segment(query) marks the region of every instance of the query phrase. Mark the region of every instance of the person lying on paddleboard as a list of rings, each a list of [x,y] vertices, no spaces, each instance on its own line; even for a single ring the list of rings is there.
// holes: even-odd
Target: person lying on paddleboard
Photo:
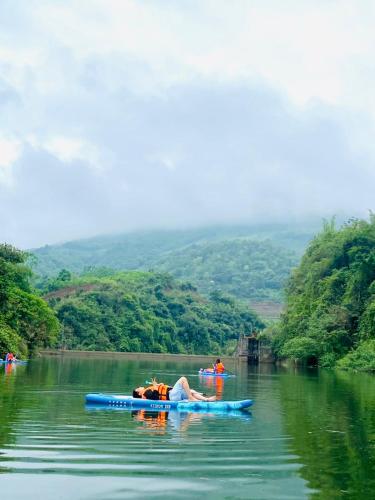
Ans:
[[[225,367],[224,365],[219,358],[218,358],[212,368],[201,369],[200,371],[205,372],[215,373],[219,374],[223,374],[225,371]]]
[[[188,381],[186,377],[180,377],[173,387],[167,385],[162,383],[157,383],[156,379],[152,379],[152,385],[147,387],[139,387],[133,390],[133,397],[138,398],[156,400],[161,400],[180,401],[184,400],[195,401],[215,401],[217,396],[207,397],[195,390],[190,388]]]

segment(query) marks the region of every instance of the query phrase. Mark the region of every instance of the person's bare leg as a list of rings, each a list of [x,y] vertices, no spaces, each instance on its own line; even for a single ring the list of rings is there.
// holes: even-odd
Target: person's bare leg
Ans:
[[[203,395],[196,391],[191,389],[187,380],[186,377],[181,377],[178,381],[182,386],[188,397],[189,401],[215,401],[216,397],[215,396],[208,398],[204,397]]]
[[[195,389],[190,389],[193,396],[196,400],[203,401],[214,401],[216,400],[216,396],[207,397],[197,391],[193,390]]]

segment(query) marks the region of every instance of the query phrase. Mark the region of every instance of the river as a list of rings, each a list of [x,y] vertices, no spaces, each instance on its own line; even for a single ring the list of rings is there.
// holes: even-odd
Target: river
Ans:
[[[128,498],[297,499],[374,498],[375,484],[375,377],[363,374],[353,374],[313,369],[303,370],[280,368],[269,365],[249,367],[244,363],[226,363],[237,375],[224,381],[202,380],[197,373],[203,361],[152,359],[101,359],[60,357],[45,357],[11,369],[0,366],[0,488],[1,499],[82,500],[118,500]],[[188,377],[193,387],[226,399],[254,399],[252,411],[233,415],[190,413],[154,413],[113,409],[85,408],[84,395],[89,392],[127,393],[153,376],[171,385],[182,373]]]

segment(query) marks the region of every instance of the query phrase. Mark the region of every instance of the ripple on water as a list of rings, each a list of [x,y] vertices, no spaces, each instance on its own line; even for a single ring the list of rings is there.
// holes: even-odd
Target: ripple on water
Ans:
[[[117,500],[128,498],[240,498],[306,498],[311,491],[300,474],[301,460],[283,423],[285,412],[281,404],[277,377],[273,375],[249,374],[243,366],[236,379],[225,381],[224,397],[228,399],[242,399],[249,396],[256,400],[252,412],[236,415],[169,413],[164,415],[138,412],[102,410],[89,412],[84,405],[84,392],[101,391],[125,393],[138,384],[139,374],[161,373],[178,374],[182,371],[177,362],[172,366],[164,366],[157,371],[154,365],[133,368],[132,363],[111,361],[111,380],[103,381],[100,373],[96,379],[97,365],[96,360],[75,361],[74,366],[54,360],[43,365],[42,359],[33,385],[31,364],[28,385],[22,385],[17,393],[17,411],[6,414],[0,411],[0,422],[7,430],[0,442],[0,468],[1,498],[50,500]],[[216,388],[201,385],[201,389],[207,392],[214,392]],[[191,366],[184,369],[184,373],[194,372]],[[335,435],[327,430],[324,435]],[[201,383],[196,376],[194,384]],[[325,429],[336,429],[327,425]]]

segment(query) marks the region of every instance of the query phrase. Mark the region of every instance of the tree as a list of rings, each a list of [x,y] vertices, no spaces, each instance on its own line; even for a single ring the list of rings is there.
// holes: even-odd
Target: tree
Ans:
[[[54,313],[44,300],[37,296],[31,289],[30,282],[31,271],[25,264],[27,254],[7,244],[1,244],[0,249],[0,356],[10,351],[25,355],[42,346],[53,344],[58,333],[59,325]]]
[[[220,300],[211,301],[201,296],[189,285],[180,283],[164,273],[142,272],[137,271],[117,273],[110,276],[94,276],[92,269],[89,274],[63,283],[54,296],[46,295],[62,326],[59,343],[73,349],[85,349],[154,352],[220,354],[233,347],[233,340],[238,338],[239,332],[248,330],[251,324],[260,328],[262,324],[255,314],[246,307],[238,303],[232,298],[227,298],[220,294]],[[67,331],[69,342],[64,342]]]
[[[321,365],[333,364],[338,360],[361,345],[362,351],[372,344],[360,345],[361,341],[375,338],[375,220],[372,215],[369,222],[355,218],[336,231],[333,221],[324,224],[322,232],[315,237],[307,249],[298,268],[293,272],[286,289],[286,310],[281,319],[274,341],[274,347],[280,355],[302,358],[316,355]],[[350,359],[354,364],[356,359],[353,354]]]

